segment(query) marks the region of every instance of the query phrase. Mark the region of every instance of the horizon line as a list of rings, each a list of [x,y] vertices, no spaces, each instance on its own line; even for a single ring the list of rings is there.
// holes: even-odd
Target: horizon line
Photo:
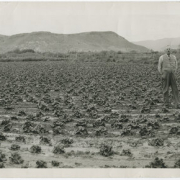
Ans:
[[[161,38],[153,40],[150,39],[142,40],[131,41],[115,32],[110,30],[104,31],[95,31],[97,30],[89,31],[78,32],[72,33],[59,33],[48,31],[43,30],[41,31],[35,31],[27,32],[12,34],[10,35],[0,34],[0,36],[4,36],[9,37],[19,35],[26,34],[41,33],[49,33],[59,35],[74,35],[86,33],[106,33],[110,32],[116,34],[121,37],[129,41],[130,42],[134,43],[148,41],[154,41],[166,39],[173,39],[180,38],[180,37],[169,37]]]

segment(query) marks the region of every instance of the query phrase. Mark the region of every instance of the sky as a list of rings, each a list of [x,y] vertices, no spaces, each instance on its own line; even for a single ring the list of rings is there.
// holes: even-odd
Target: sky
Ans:
[[[22,33],[27,33],[37,31],[47,31],[60,34],[69,34],[93,31],[112,31],[132,42],[134,41],[151,40],[161,39],[163,38],[180,37],[180,2],[0,2],[0,35],[10,35]]]

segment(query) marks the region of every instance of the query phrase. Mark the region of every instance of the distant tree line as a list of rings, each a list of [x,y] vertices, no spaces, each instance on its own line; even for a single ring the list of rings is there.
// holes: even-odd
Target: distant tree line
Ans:
[[[8,53],[14,53],[18,54],[29,53],[27,52],[31,53],[35,53],[36,52],[32,49],[23,49],[21,50],[17,48],[15,50],[7,52]]]
[[[134,63],[138,62],[147,63],[156,62],[160,54],[162,54],[157,51],[138,52],[133,50],[132,50],[128,52],[118,51],[110,51],[92,52],[90,51],[86,52],[82,52],[70,51],[66,53],[62,53],[44,52],[36,52],[35,50],[31,49],[16,49],[3,54],[0,54],[0,61],[70,61],[91,62],[99,62],[97,61],[104,62],[129,62]]]

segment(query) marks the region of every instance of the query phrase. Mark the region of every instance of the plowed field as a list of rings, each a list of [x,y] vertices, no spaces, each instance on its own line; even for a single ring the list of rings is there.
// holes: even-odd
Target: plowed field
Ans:
[[[180,152],[180,110],[171,108],[167,109],[163,107],[161,88],[161,80],[155,65],[146,64],[100,63],[46,62],[11,62],[11,63],[0,63],[0,163],[0,167],[9,168],[79,168],[113,167],[116,168],[173,167],[180,167],[180,162],[178,162]],[[180,74],[178,71],[177,76],[177,82],[179,83]]]

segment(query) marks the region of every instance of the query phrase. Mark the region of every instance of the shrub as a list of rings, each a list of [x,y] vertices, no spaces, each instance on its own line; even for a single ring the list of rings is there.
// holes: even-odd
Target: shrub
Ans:
[[[22,142],[25,143],[26,141],[24,136],[19,136],[14,139],[18,142]]]
[[[37,154],[41,153],[41,147],[36,145],[34,145],[30,148],[30,152],[33,153],[37,153]]]
[[[0,168],[5,168],[4,163],[0,162]]]
[[[75,132],[76,135],[82,135],[80,136],[88,135],[88,131],[87,131],[86,127],[78,126],[77,130]]]
[[[51,142],[51,140],[47,137],[45,137],[41,136],[40,139],[40,143],[46,145],[46,144],[51,145],[52,145]]]
[[[37,164],[36,168],[47,168],[47,162],[41,160],[37,160],[39,161],[36,161],[36,166]]]
[[[6,139],[6,137],[2,134],[4,133],[0,132],[0,141],[5,141]]]
[[[10,148],[11,150],[15,151],[20,149],[20,146],[15,144],[12,144]]]
[[[58,167],[60,163],[57,161],[52,161],[51,163],[53,167]]]
[[[4,155],[1,151],[0,154],[0,162],[3,162],[7,160],[5,154]]]
[[[149,145],[154,146],[163,146],[164,144],[164,140],[160,138],[155,138],[157,139],[153,139],[153,140],[149,142]]]
[[[104,144],[102,144],[100,148],[100,153],[101,155],[106,157],[109,156],[113,155],[112,146]]]
[[[11,163],[16,164],[22,164],[24,161],[21,156],[17,153],[13,153],[13,155],[12,153],[10,158],[9,156]]]
[[[176,161],[174,165],[174,168],[180,168],[180,159]]]
[[[156,157],[153,162],[152,162],[148,165],[145,167],[150,168],[167,168],[167,167],[163,161],[163,159],[158,159],[160,158]]]
[[[65,153],[64,146],[59,144],[60,145],[55,146],[53,150],[53,153],[56,154],[61,154]]]

